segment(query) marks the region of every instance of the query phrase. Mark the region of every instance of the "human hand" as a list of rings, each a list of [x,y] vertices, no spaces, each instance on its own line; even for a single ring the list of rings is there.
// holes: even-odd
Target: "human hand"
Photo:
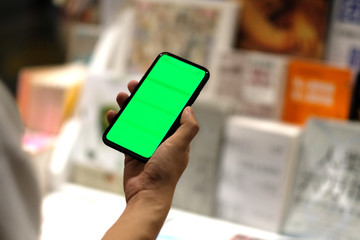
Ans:
[[[146,164],[143,163],[127,155],[125,156],[124,179],[124,190],[127,203],[132,200],[141,193],[150,191],[155,192],[159,197],[160,195],[166,200],[171,201],[177,182],[188,164],[190,145],[191,140],[193,139],[199,130],[199,126],[195,118],[191,107],[187,107],[183,112],[180,123],[180,126],[174,134],[161,144]],[[126,92],[120,92],[117,96],[116,100],[121,108],[129,96]],[[128,88],[131,94],[139,83],[133,80],[128,83]],[[111,122],[116,114],[115,111],[110,110],[107,115],[108,122]]]
[[[120,239],[156,239],[170,209],[173,196],[177,182],[188,164],[190,143],[199,130],[199,126],[195,118],[191,107],[186,107],[182,114],[179,127],[176,132],[161,144],[146,164],[125,155],[124,180],[124,191],[127,204],[125,209],[120,217],[106,233],[103,238],[105,240]],[[117,96],[117,101],[121,109],[129,95],[124,92],[120,92]],[[137,85],[138,81],[130,81],[128,84],[128,90],[132,93]],[[116,111],[109,111],[107,115],[107,121],[111,123],[116,114]]]

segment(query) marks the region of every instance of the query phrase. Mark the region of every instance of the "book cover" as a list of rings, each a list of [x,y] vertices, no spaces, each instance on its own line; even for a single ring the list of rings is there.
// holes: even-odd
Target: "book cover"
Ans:
[[[110,148],[103,143],[102,139],[102,135],[108,125],[106,115],[109,110],[119,111],[119,107],[116,102],[116,97],[119,92],[123,91],[127,91],[127,84],[129,80],[134,78],[127,76],[120,76],[112,72],[103,71],[102,73],[92,73],[88,75],[87,79],[82,92],[79,103],[76,110],[76,116],[80,122],[80,126],[79,133],[75,136],[76,140],[76,148],[73,149],[70,155],[73,166],[72,178],[76,183],[112,192],[123,193],[122,178],[122,174],[124,159],[124,155]]]
[[[85,76],[85,67],[80,64],[66,64],[66,65],[35,67],[31,67],[22,69],[19,75],[19,79],[17,95],[17,100],[19,107],[20,113],[26,127],[34,131],[39,131],[51,134],[56,134],[60,129],[62,124],[72,113],[78,98]]]
[[[351,105],[350,110],[349,118],[350,120],[359,121],[360,119],[360,71],[357,75],[357,77],[354,83],[352,95]]]
[[[360,16],[360,4],[358,0],[333,0],[334,4],[331,16],[331,22],[328,35],[328,45],[326,49],[326,61],[332,64],[350,68],[355,73],[360,70]]]
[[[218,168],[220,164],[220,150],[222,141],[223,131],[225,120],[229,113],[229,109],[226,105],[213,100],[208,102],[199,98],[193,106],[197,120],[200,126],[200,131],[192,142],[188,166],[178,184],[174,195],[173,204],[174,207],[204,215],[214,216],[215,201],[218,177]]]
[[[161,52],[168,51],[201,65],[207,66],[212,71],[211,67],[219,51],[232,47],[237,11],[237,6],[234,2],[196,1],[148,0],[140,0],[135,2],[134,30],[132,36],[131,53],[128,64],[130,73],[142,73],[149,67],[155,57]]]
[[[238,20],[238,30],[236,43],[236,47],[241,48],[276,53],[288,54],[294,56],[298,56],[319,59],[323,57],[326,38],[326,34],[330,4],[331,1],[323,0],[292,0],[272,1],[250,0],[236,0],[243,5],[240,16]]]
[[[221,84],[219,84],[217,94],[222,98],[229,102],[233,108],[235,113],[253,117],[269,119],[280,119],[282,108],[283,93],[288,61],[286,57],[278,55],[249,51],[230,51],[221,57],[219,75],[221,78]]]
[[[302,138],[300,142],[299,163],[297,174],[295,182],[294,194],[290,210],[285,224],[284,233],[304,239],[316,239],[320,240],[331,239],[339,239],[350,240],[359,238],[360,205],[359,198],[360,194],[359,189],[360,183],[359,179],[360,167],[360,124],[343,121],[314,118],[308,121],[305,127]]]
[[[284,217],[287,211],[296,160],[300,130],[297,126],[275,122],[237,116],[234,116],[228,119],[225,132],[224,146],[222,152],[222,160],[220,168],[220,174],[218,191],[217,196],[217,217],[230,221],[268,231],[277,232],[281,229]]]
[[[297,124],[304,124],[308,118],[314,116],[327,118],[346,119],[348,118],[351,94],[352,87],[351,70],[327,65],[322,63],[300,60],[292,60],[289,64],[288,73],[284,96],[284,105],[282,115],[282,120],[286,122]]]

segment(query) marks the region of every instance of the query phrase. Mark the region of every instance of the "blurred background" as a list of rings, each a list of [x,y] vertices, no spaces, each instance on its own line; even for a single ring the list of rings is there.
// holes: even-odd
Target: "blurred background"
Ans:
[[[127,90],[127,82],[133,79],[139,80],[158,54],[167,51],[207,67],[211,73],[211,77],[194,106],[201,130],[192,144],[189,167],[179,182],[173,201],[173,208],[191,215],[170,215],[171,219],[186,228],[195,215],[205,219],[196,219],[196,224],[220,226],[200,230],[207,232],[209,239],[287,239],[299,237],[311,239],[356,239],[360,232],[356,226],[360,219],[360,2],[355,0],[139,0],[2,0],[0,4],[0,80],[13,98],[25,129],[21,144],[35,170],[43,198],[41,239],[82,238],[81,230],[94,226],[86,238],[97,239],[121,212],[122,180],[123,155],[102,144],[101,136],[107,126],[106,114],[109,109],[119,110],[115,100],[118,92]],[[195,239],[194,235],[183,235],[167,222],[159,239]],[[109,207],[102,211],[106,201],[116,209],[116,215]],[[72,225],[85,221],[77,230]],[[90,218],[84,216],[91,211],[95,212]],[[55,227],[61,225],[61,231]]]

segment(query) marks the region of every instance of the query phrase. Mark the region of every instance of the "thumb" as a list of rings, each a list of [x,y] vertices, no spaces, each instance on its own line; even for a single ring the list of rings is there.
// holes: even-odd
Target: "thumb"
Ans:
[[[173,141],[174,141],[180,145],[185,145],[185,146],[189,145],[193,138],[195,137],[199,130],[199,125],[197,121],[196,120],[193,109],[189,106],[184,109],[180,121],[180,126],[176,131],[171,137]]]

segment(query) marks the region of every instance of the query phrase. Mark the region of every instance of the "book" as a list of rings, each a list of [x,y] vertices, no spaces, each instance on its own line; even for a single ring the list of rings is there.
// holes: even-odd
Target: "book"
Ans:
[[[26,127],[33,131],[37,131],[52,134],[57,134],[65,120],[72,114],[85,77],[85,67],[80,64],[66,64],[65,65],[30,67],[22,69],[19,75],[19,79],[17,95],[17,100],[19,107],[20,113]]]
[[[327,118],[346,119],[348,118],[352,86],[351,70],[328,65],[317,62],[301,60],[291,60],[289,65],[284,96],[284,102],[282,116],[282,121],[301,125],[305,123],[308,118],[314,116]]]
[[[326,50],[326,62],[331,64],[350,68],[355,73],[360,70],[360,41],[359,43],[360,35],[360,3],[356,0],[334,0],[333,5],[328,36],[328,42]]]
[[[219,76],[221,76],[221,81],[218,87],[217,95],[228,102],[233,108],[235,113],[253,117],[268,119],[280,119],[282,108],[283,93],[288,62],[288,58],[280,55],[270,54],[258,52],[234,50],[228,52],[223,55],[219,64]]]
[[[177,208],[209,216],[214,216],[214,212],[216,197],[216,193],[218,177],[218,168],[220,164],[220,152],[225,121],[229,113],[229,109],[226,105],[215,100],[210,101],[206,100],[198,99],[193,106],[196,118],[200,126],[200,130],[191,144],[191,149],[187,168],[178,182],[173,201],[173,206]]]
[[[350,109],[349,118],[351,120],[359,121],[360,119],[360,71],[357,75],[357,77],[354,83],[352,95],[351,105]]]
[[[241,15],[238,20],[236,42],[235,46],[238,48],[275,53],[288,54],[288,55],[318,59],[323,58],[326,38],[326,33],[328,22],[330,3],[332,1],[318,0],[292,1],[291,0],[275,1],[267,2],[269,1],[237,0],[243,4],[241,11]]]
[[[358,123],[353,123],[346,121],[312,118],[306,123],[300,145],[298,167],[290,210],[287,217],[283,233],[303,239],[316,239],[320,240],[331,239],[357,239],[359,235],[359,230],[358,225],[360,218],[359,186],[360,146],[360,127]]]
[[[135,10],[133,24],[132,39],[129,48],[131,53],[128,57],[127,68],[127,72],[136,74],[145,72],[152,62],[155,57],[161,52],[167,51],[182,57],[196,63],[207,67],[210,71],[212,75],[212,80],[216,78],[214,67],[220,53],[231,48],[234,40],[234,33],[238,12],[239,5],[233,2],[217,1],[198,1],[194,0],[188,1],[174,0],[140,0],[135,2]],[[205,87],[203,92],[211,92],[214,90],[210,81]]]
[[[217,197],[216,216],[226,220],[268,231],[277,232],[281,230],[291,194],[291,189],[297,157],[298,147],[298,140],[301,132],[299,127],[292,125],[278,122],[238,116],[233,116],[228,119],[226,124],[224,144],[223,146]]]
[[[70,155],[73,170],[71,177],[72,181],[79,184],[96,188],[113,192],[123,193],[122,179],[122,175],[124,160],[124,155],[107,147],[102,140],[102,135],[108,125],[106,115],[109,110],[119,111],[119,107],[116,102],[116,97],[119,92],[123,91],[127,92],[127,83],[131,78],[128,76],[120,76],[114,72],[104,71],[101,73],[93,73],[89,74],[80,97],[75,113],[76,118],[80,121],[80,126],[79,133],[74,136],[76,139],[76,147],[73,148]]]

